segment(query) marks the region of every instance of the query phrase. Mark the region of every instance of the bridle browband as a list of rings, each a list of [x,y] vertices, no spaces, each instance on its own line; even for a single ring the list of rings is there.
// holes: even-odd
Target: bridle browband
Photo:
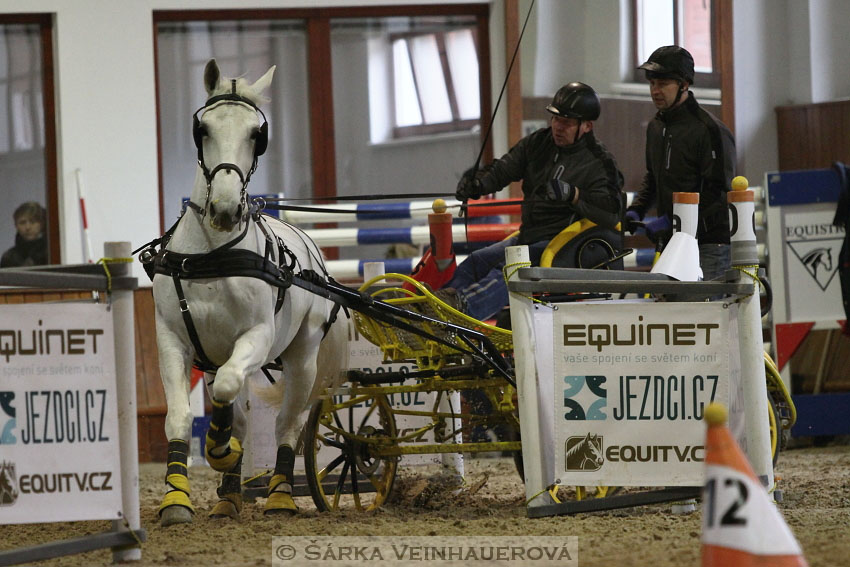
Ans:
[[[197,160],[206,181],[206,195],[203,207],[189,200],[187,207],[204,217],[209,208],[211,185],[216,174],[221,171],[234,172],[238,175],[241,183],[240,198],[240,203],[237,214],[240,218],[240,224],[248,216],[247,195],[247,186],[258,165],[258,158],[265,152],[268,141],[268,124],[265,114],[253,101],[236,93],[236,79],[231,79],[231,92],[210,97],[203,106],[197,109],[193,115],[193,137],[197,150]],[[206,165],[203,152],[203,138],[205,134],[205,130],[199,119],[199,114],[222,102],[226,104],[239,104],[246,105],[259,114],[263,120],[255,138],[254,153],[251,168],[245,174],[238,165],[228,162],[219,163],[210,170]]]

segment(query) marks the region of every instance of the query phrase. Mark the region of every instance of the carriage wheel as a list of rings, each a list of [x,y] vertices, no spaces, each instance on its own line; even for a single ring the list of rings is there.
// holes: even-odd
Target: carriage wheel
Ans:
[[[319,511],[334,511],[346,508],[354,508],[358,510],[373,510],[381,506],[389,497],[395,480],[398,462],[398,457],[375,457],[370,449],[397,436],[395,420],[386,397],[382,395],[372,398],[368,409],[341,407],[332,399],[319,400],[313,405],[305,429],[305,446],[304,457],[307,480],[314,503]]]

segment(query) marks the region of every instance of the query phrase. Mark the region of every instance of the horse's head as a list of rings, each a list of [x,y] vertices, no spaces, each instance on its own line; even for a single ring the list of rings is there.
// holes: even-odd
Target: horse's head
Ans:
[[[206,200],[203,211],[209,215],[211,226],[218,230],[229,232],[247,216],[247,184],[257,165],[258,158],[265,151],[268,140],[268,126],[263,113],[257,105],[268,100],[261,95],[271,82],[275,67],[271,67],[263,76],[251,85],[244,78],[232,79],[222,77],[214,59],[207,63],[204,74],[204,84],[209,97],[204,106],[196,112],[193,118],[193,137],[198,150],[198,160],[206,182]]]

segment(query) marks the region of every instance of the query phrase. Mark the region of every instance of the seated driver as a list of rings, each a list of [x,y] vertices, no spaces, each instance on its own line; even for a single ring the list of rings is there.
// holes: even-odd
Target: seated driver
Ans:
[[[546,109],[552,115],[549,127],[540,129],[523,138],[504,156],[482,170],[465,172],[456,189],[456,199],[464,201],[495,193],[512,182],[522,180],[523,200],[521,210],[521,227],[518,235],[476,251],[458,266],[453,276],[437,294],[440,298],[480,321],[491,318],[508,303],[508,293],[502,270],[505,263],[505,247],[528,244],[531,263],[537,265],[544,250],[551,239],[572,223],[585,218],[603,227],[614,229],[621,219],[623,177],[612,156],[593,134],[593,122],[600,116],[600,101],[595,91],[585,83],[573,82],[560,88]]]

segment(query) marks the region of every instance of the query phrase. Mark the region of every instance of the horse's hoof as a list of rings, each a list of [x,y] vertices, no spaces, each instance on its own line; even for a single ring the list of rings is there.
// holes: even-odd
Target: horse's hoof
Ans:
[[[188,523],[192,523],[192,512],[186,507],[179,505],[173,505],[162,509],[160,513],[160,523],[163,528],[171,525]]]
[[[210,513],[210,518],[230,518],[238,521],[242,506],[242,496],[238,494],[228,494],[223,497],[214,507]]]
[[[272,515],[285,514],[294,515],[298,513],[298,508],[294,501],[289,493],[279,492],[274,492],[269,496],[265,505],[264,512],[265,515]]]

